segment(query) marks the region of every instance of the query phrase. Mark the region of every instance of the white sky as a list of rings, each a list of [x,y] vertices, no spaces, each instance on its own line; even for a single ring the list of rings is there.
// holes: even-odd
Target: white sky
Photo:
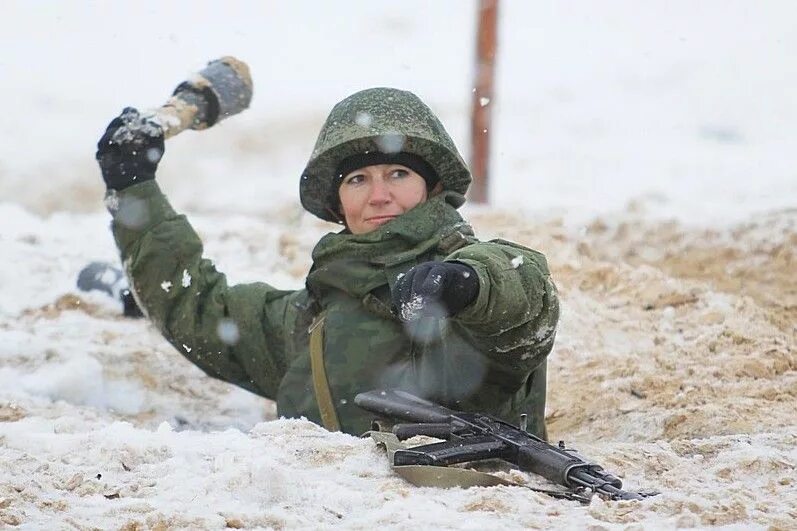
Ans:
[[[797,143],[797,102],[792,94],[797,83],[797,34],[792,30],[797,10],[793,2],[690,1],[532,2],[501,2],[500,39],[493,126],[492,195],[496,205],[579,218],[623,209],[631,199],[642,199],[654,213],[697,221],[722,222],[766,209],[791,206],[797,196],[797,177],[790,154]],[[296,200],[296,183],[326,112],[336,102],[355,90],[378,84],[413,89],[437,110],[466,157],[468,150],[468,114],[472,73],[475,2],[451,0],[432,2],[230,2],[223,4],[196,2],[6,2],[0,26],[0,80],[0,95],[7,104],[0,167],[31,175],[75,163],[75,173],[92,171],[93,144],[106,123],[125,105],[147,107],[161,103],[176,84],[211,59],[232,53],[250,64],[256,85],[252,109],[198,140],[175,139],[166,160],[205,159],[195,171],[218,173],[211,159],[229,155],[233,138],[267,139],[261,150],[237,157],[240,168],[224,169],[248,184],[256,172],[258,202]],[[236,200],[245,211],[257,208],[232,194],[211,200],[186,192],[186,206],[219,210]],[[180,171],[166,161],[163,175]]]

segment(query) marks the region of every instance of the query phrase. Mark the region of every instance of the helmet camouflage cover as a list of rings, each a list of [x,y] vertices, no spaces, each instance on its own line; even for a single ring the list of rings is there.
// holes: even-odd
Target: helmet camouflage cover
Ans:
[[[300,180],[300,199],[305,209],[322,219],[334,222],[339,221],[336,197],[340,176],[335,174],[341,162],[350,156],[378,152],[388,154],[409,153],[423,158],[436,172],[444,189],[464,195],[471,181],[470,173],[449,135],[433,112],[413,93],[392,88],[379,87],[357,92],[335,105],[322,128],[311,156]]]

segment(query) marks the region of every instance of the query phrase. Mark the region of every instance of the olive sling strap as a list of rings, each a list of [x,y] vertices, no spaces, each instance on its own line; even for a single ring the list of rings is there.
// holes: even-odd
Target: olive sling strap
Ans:
[[[517,484],[490,474],[468,469],[425,465],[394,465],[393,454],[398,450],[404,450],[409,447],[399,441],[394,433],[379,431],[370,431],[365,434],[373,439],[377,444],[386,450],[391,467],[395,473],[416,486],[423,487],[436,487],[440,488],[484,486],[513,485]]]
[[[322,312],[309,328],[310,340],[309,345],[313,386],[323,426],[330,431],[340,431],[340,423],[334,405],[326,373],[324,362],[324,326],[325,316]]]

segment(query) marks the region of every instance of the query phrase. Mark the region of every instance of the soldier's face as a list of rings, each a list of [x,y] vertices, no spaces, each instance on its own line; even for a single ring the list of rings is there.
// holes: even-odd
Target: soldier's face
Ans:
[[[347,226],[352,234],[362,234],[370,232],[426,200],[427,196],[426,182],[420,175],[405,166],[394,164],[369,165],[344,175],[339,191],[342,212]]]

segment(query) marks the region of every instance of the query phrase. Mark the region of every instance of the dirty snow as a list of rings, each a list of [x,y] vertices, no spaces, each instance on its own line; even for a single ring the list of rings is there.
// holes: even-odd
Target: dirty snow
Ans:
[[[390,473],[383,456],[370,441],[328,432],[302,419],[276,419],[273,403],[209,378],[188,363],[146,321],[121,318],[122,305],[103,294],[76,291],[77,272],[91,260],[116,261],[93,150],[108,121],[129,104],[143,108],[165,101],[177,83],[219,56],[233,54],[250,63],[255,86],[251,109],[204,132],[186,132],[168,141],[158,179],[178,210],[187,214],[204,240],[206,252],[233,282],[265,281],[281,288],[301,288],[313,245],[326,231],[338,229],[302,213],[296,186],[322,121],[332,104],[357,89],[388,84],[416,91],[438,112],[459,146],[467,153],[475,3],[456,0],[391,5],[363,2],[230,2],[220,15],[187,2],[57,3],[43,11],[34,3],[7,1],[0,25],[4,56],[0,63],[5,122],[0,151],[0,506],[0,527],[31,529],[301,528],[472,529],[570,528],[579,529],[793,529],[797,518],[797,286],[797,175],[791,155],[797,142],[797,69],[793,3],[735,1],[570,3],[502,2],[498,79],[490,105],[493,116],[492,207],[466,205],[464,212],[480,236],[507,238],[545,252],[561,295],[562,317],[549,367],[548,427],[553,440],[562,439],[622,477],[627,487],[658,489],[661,495],[639,502],[594,501],[588,508],[513,487],[444,490],[415,488]],[[238,341],[233,322],[218,328],[221,339]],[[130,223],[140,223],[146,213],[126,204]],[[164,280],[167,291],[192,280],[185,277]],[[514,481],[539,481],[513,472]]]

